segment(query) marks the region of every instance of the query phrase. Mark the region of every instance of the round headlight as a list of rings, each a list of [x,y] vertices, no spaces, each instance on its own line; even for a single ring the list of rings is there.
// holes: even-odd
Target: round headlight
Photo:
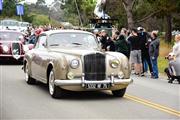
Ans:
[[[119,61],[116,59],[115,59],[111,61],[110,64],[112,68],[118,68],[119,64]]]
[[[75,59],[73,59],[70,63],[70,67],[74,69],[78,68],[79,66],[79,60]]]
[[[3,50],[4,52],[8,52],[9,50],[8,46],[4,45],[6,46],[3,46]]]

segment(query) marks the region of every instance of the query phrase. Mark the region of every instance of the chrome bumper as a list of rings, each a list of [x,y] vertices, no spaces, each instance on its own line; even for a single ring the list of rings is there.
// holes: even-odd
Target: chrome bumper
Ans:
[[[91,80],[93,81],[89,80],[78,79],[75,79],[71,80],[55,80],[54,83],[56,86],[67,86],[82,85],[80,86],[85,87],[86,84],[111,84],[109,85],[114,86],[120,84],[129,84],[133,82],[133,80],[131,79],[113,79],[107,80],[97,81]]]

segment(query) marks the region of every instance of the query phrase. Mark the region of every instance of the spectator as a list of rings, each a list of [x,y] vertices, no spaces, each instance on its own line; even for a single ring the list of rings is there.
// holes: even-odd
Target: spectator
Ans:
[[[101,40],[100,38],[101,45],[103,50],[108,51],[106,50],[111,51],[115,51],[115,48],[114,43],[108,35],[106,31],[104,30],[102,30],[101,33]]]
[[[150,37],[148,34],[149,33],[146,33],[142,27],[138,27],[138,32],[139,30],[138,35],[140,38],[141,43],[140,47],[141,45],[142,61],[143,69],[142,76],[144,76],[144,72],[147,72],[148,67],[147,69],[147,64],[148,64],[151,75],[152,75],[153,72],[152,67],[152,66],[149,54],[149,45],[150,41],[148,41]]]
[[[100,40],[102,49],[106,51],[108,49],[106,48],[107,46],[106,47],[108,36],[105,30],[101,30],[100,36]]]
[[[99,31],[98,29],[95,29],[93,32],[94,35],[96,36],[98,44],[101,45],[100,42],[101,44],[100,40]]]
[[[129,60],[130,52],[129,45],[125,38],[124,34],[120,34],[119,31],[117,31],[114,33],[114,37],[113,37],[115,41],[115,51],[119,52],[125,55],[125,57],[126,55]]]
[[[130,55],[131,63],[134,64],[135,74],[141,76],[142,70],[142,61],[141,54],[140,43],[140,39],[139,37],[136,29],[132,29],[132,34],[128,39],[128,40],[130,44],[131,50]]]
[[[180,34],[179,34],[175,36],[175,43],[173,47],[173,49],[171,53],[169,53],[169,56],[173,57],[171,61],[170,59],[169,66],[168,72],[167,70],[166,72],[170,79],[168,82],[171,83],[173,82],[175,78],[174,79],[173,69],[175,71],[177,76],[179,75],[180,69],[179,67],[173,67],[176,66],[180,65]],[[180,85],[180,78],[177,78],[179,83]]]
[[[152,78],[156,79],[159,78],[158,71],[158,65],[157,60],[159,55],[159,51],[160,41],[157,35],[159,33],[156,31],[152,31],[151,35],[152,41],[150,44],[149,49],[150,58],[152,63],[153,74]]]

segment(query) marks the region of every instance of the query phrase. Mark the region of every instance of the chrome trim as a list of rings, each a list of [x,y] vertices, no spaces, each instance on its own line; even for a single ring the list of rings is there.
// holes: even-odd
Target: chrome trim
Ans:
[[[133,82],[133,80],[131,79],[116,79],[110,80],[112,79],[108,80],[96,81],[91,81],[87,80],[89,81],[81,79],[80,81],[80,79],[68,80],[58,80],[58,79],[54,81],[54,84],[58,86],[66,86],[81,85],[83,87],[85,87],[85,84],[112,84],[110,85],[112,86],[120,84],[129,84]],[[110,83],[112,83],[113,80],[113,84]]]

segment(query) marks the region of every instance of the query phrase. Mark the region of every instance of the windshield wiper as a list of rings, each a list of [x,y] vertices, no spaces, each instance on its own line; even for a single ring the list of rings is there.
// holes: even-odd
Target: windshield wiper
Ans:
[[[80,43],[73,43],[71,44],[78,45],[83,45]]]
[[[59,46],[59,44],[52,44],[49,46]]]

